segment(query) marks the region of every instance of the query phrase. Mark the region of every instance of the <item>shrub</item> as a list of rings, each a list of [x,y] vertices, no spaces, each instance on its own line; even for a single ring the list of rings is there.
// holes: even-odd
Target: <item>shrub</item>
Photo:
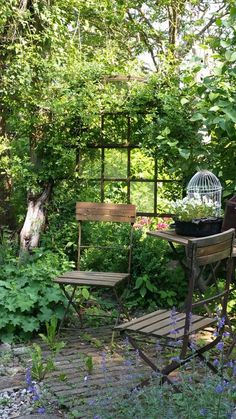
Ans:
[[[53,278],[63,271],[71,269],[72,263],[68,261],[64,254],[57,254],[41,249],[37,249],[34,254],[28,257],[24,260],[16,256],[13,251],[6,250],[6,242],[0,246],[0,255],[4,253],[4,259],[0,258],[1,262],[0,279],[0,310],[1,314],[0,321],[0,340],[4,342],[10,342],[23,339],[28,339],[36,332],[40,330],[40,327],[54,315],[58,318],[62,317],[64,310],[64,305],[65,299],[57,285],[52,282]]]

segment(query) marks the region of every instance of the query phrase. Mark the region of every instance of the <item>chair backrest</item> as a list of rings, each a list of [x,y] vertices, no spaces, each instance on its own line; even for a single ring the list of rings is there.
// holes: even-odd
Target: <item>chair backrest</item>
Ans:
[[[76,202],[76,218],[79,223],[78,251],[78,258],[77,269],[81,268],[80,267],[80,263],[81,249],[91,247],[89,246],[85,246],[81,244],[81,222],[84,221],[112,222],[121,223],[129,223],[131,228],[130,229],[129,243],[128,254],[128,273],[130,273],[131,265],[131,254],[132,246],[133,228],[132,228],[136,218],[136,209],[135,205],[129,204],[120,204],[104,203],[82,202]],[[103,248],[105,246],[100,246]]]
[[[232,255],[235,232],[234,228],[218,234],[201,238],[189,239],[186,251],[187,255],[187,262],[189,270],[189,284],[188,297],[186,306],[188,311],[192,313],[192,309],[206,304],[215,300],[221,300],[223,315],[225,315],[231,279],[232,273]],[[194,289],[199,287],[197,282],[201,280],[201,276],[207,264],[210,268],[208,275],[208,279],[206,283],[206,286],[213,283],[216,287],[214,294],[207,298],[201,298],[194,302],[193,301],[193,297]],[[222,263],[224,263],[226,270],[224,290],[221,293],[217,285],[216,272]],[[204,294],[204,290],[200,290],[200,294]]]
[[[189,239],[186,250],[187,262],[189,273],[188,293],[185,305],[185,321],[183,343],[181,356],[185,355],[189,340],[189,335],[191,332],[191,321],[194,309],[198,309],[201,305],[207,317],[215,317],[215,314],[208,305],[214,302],[220,303],[222,307],[221,312],[221,317],[226,319],[228,298],[232,273],[232,256],[233,244],[235,233],[235,229],[228,229],[230,230],[218,234],[206,237],[193,239]],[[204,290],[199,290],[199,284],[204,271],[208,278],[206,285],[214,285],[214,292],[210,293],[210,297],[204,298]],[[223,291],[219,289],[217,282],[216,272],[224,262],[226,268],[224,289]],[[197,291],[201,295],[194,299],[194,291]],[[203,328],[205,323],[203,318],[203,321],[198,329]],[[210,267],[209,271],[206,270],[207,265]],[[208,280],[213,278],[213,281]]]
[[[235,229],[230,229],[226,231],[215,235],[199,238],[189,240],[187,250],[187,256],[189,259],[194,260],[200,266],[210,264],[231,257],[234,238]]]

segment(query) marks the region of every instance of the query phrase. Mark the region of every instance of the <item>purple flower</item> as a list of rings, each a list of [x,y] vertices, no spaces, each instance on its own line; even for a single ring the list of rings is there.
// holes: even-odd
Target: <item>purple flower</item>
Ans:
[[[224,327],[225,323],[225,318],[223,315],[223,317],[219,319],[218,323],[217,327],[218,325],[218,330],[222,329]]]
[[[157,352],[161,351],[162,348],[161,345],[160,346],[158,339],[156,342],[155,348]]]
[[[191,350],[195,351],[197,349],[197,345],[196,344],[192,339],[189,343],[189,345],[191,349]]]
[[[95,405],[96,403],[97,402],[93,399],[89,399],[91,400],[88,400],[88,405],[91,406]]]
[[[37,411],[38,411],[39,414],[44,414],[46,410],[45,407],[41,406],[43,407],[39,407]]]
[[[216,346],[216,347],[219,351],[223,351],[224,346],[224,342],[220,341]]]
[[[31,386],[32,385],[32,381],[31,372],[30,368],[27,368],[26,371],[26,382],[27,386]]]
[[[199,411],[200,415],[202,416],[206,416],[208,412],[208,409],[206,408],[201,408]]]
[[[218,359],[214,359],[213,364],[216,368],[219,364],[220,363]]]
[[[175,356],[177,357],[172,357],[171,360],[172,361],[180,362],[180,360],[179,356]]]
[[[227,362],[226,367],[233,368],[234,366],[234,362],[231,360]]]
[[[220,384],[218,384],[215,389],[215,391],[217,394],[221,394],[224,390],[224,387]]]

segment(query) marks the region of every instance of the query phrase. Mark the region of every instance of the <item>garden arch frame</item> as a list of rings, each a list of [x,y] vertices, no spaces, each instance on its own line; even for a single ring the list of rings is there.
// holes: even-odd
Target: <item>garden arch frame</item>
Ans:
[[[158,190],[159,186],[167,183],[171,184],[178,183],[182,192],[182,179],[166,179],[159,177],[158,164],[158,155],[149,158],[153,160],[153,169],[151,177],[139,176],[138,177],[132,174],[132,155],[133,151],[138,150],[142,151],[144,149],[132,138],[133,122],[135,118],[142,118],[149,114],[148,112],[144,113],[139,112],[131,114],[127,112],[105,112],[100,114],[100,130],[99,141],[90,141],[87,145],[87,151],[93,149],[100,152],[100,171],[99,176],[94,177],[92,176],[86,179],[87,182],[98,183],[100,186],[100,202],[106,202],[106,189],[104,185],[119,182],[124,184],[126,188],[126,198],[125,203],[129,204],[131,203],[137,205],[137,215],[142,216],[156,217],[161,216],[169,216],[170,214],[159,210],[158,205]],[[123,176],[108,176],[106,173],[106,159],[107,153],[111,150],[119,150],[126,154],[126,174]],[[145,184],[149,184],[153,191],[152,198],[152,210],[142,210],[137,203],[132,200],[132,185]],[[115,127],[117,119],[123,119],[123,131],[122,135],[117,135],[118,139],[106,134],[109,130],[109,125],[108,120],[112,121]],[[78,164],[81,160],[81,159],[86,156],[86,149],[83,149],[79,154]],[[84,180],[83,175],[79,180]]]

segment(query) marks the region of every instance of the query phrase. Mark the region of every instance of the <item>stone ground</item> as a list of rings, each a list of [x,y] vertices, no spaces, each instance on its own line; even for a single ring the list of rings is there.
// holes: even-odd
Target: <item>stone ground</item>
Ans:
[[[136,355],[134,350],[128,349],[123,339],[117,338],[115,350],[111,353],[110,349],[111,329],[107,326],[94,329],[85,329],[67,331],[60,339],[65,342],[65,346],[55,358],[55,370],[47,374],[42,383],[34,385],[41,398],[37,401],[33,400],[35,393],[27,391],[26,378],[26,370],[31,364],[30,346],[20,346],[0,345],[0,419],[6,419],[11,418],[30,419],[45,417],[49,419],[64,418],[68,419],[75,418],[94,418],[91,408],[95,399],[103,394],[123,394],[140,382],[141,378],[150,377],[150,368],[144,364]],[[42,347],[44,360],[51,354],[42,341],[36,341]],[[152,357],[154,354],[154,347],[149,345],[146,348]],[[173,349],[164,352],[166,357],[175,355]],[[177,382],[180,378],[177,371],[171,378]],[[158,363],[163,364],[162,352],[159,352]],[[41,414],[36,413],[41,409]]]
[[[67,418],[74,417],[89,418],[89,406],[97,395],[109,388],[113,388],[126,391],[127,386],[127,364],[124,358],[124,342],[116,339],[116,348],[112,354],[110,350],[111,329],[107,327],[101,327],[96,329],[85,329],[78,331],[69,331],[60,339],[65,342],[65,346],[55,358],[55,370],[47,374],[38,390],[42,394],[40,402],[34,403],[32,394],[27,391],[26,378],[26,370],[31,364],[30,346],[18,346],[12,347],[6,344],[0,346],[0,418],[4,419],[13,418],[31,418],[42,417],[42,414],[36,415],[38,407],[44,404],[47,406],[45,414],[47,418]],[[135,373],[132,377],[132,382],[128,383],[131,387],[140,380],[140,376],[147,376],[151,371],[139,361],[135,368]],[[43,358],[46,359],[50,354],[45,345],[38,341],[43,350]],[[11,398],[13,406],[8,407]],[[132,355],[134,358],[134,351],[130,351]]]

